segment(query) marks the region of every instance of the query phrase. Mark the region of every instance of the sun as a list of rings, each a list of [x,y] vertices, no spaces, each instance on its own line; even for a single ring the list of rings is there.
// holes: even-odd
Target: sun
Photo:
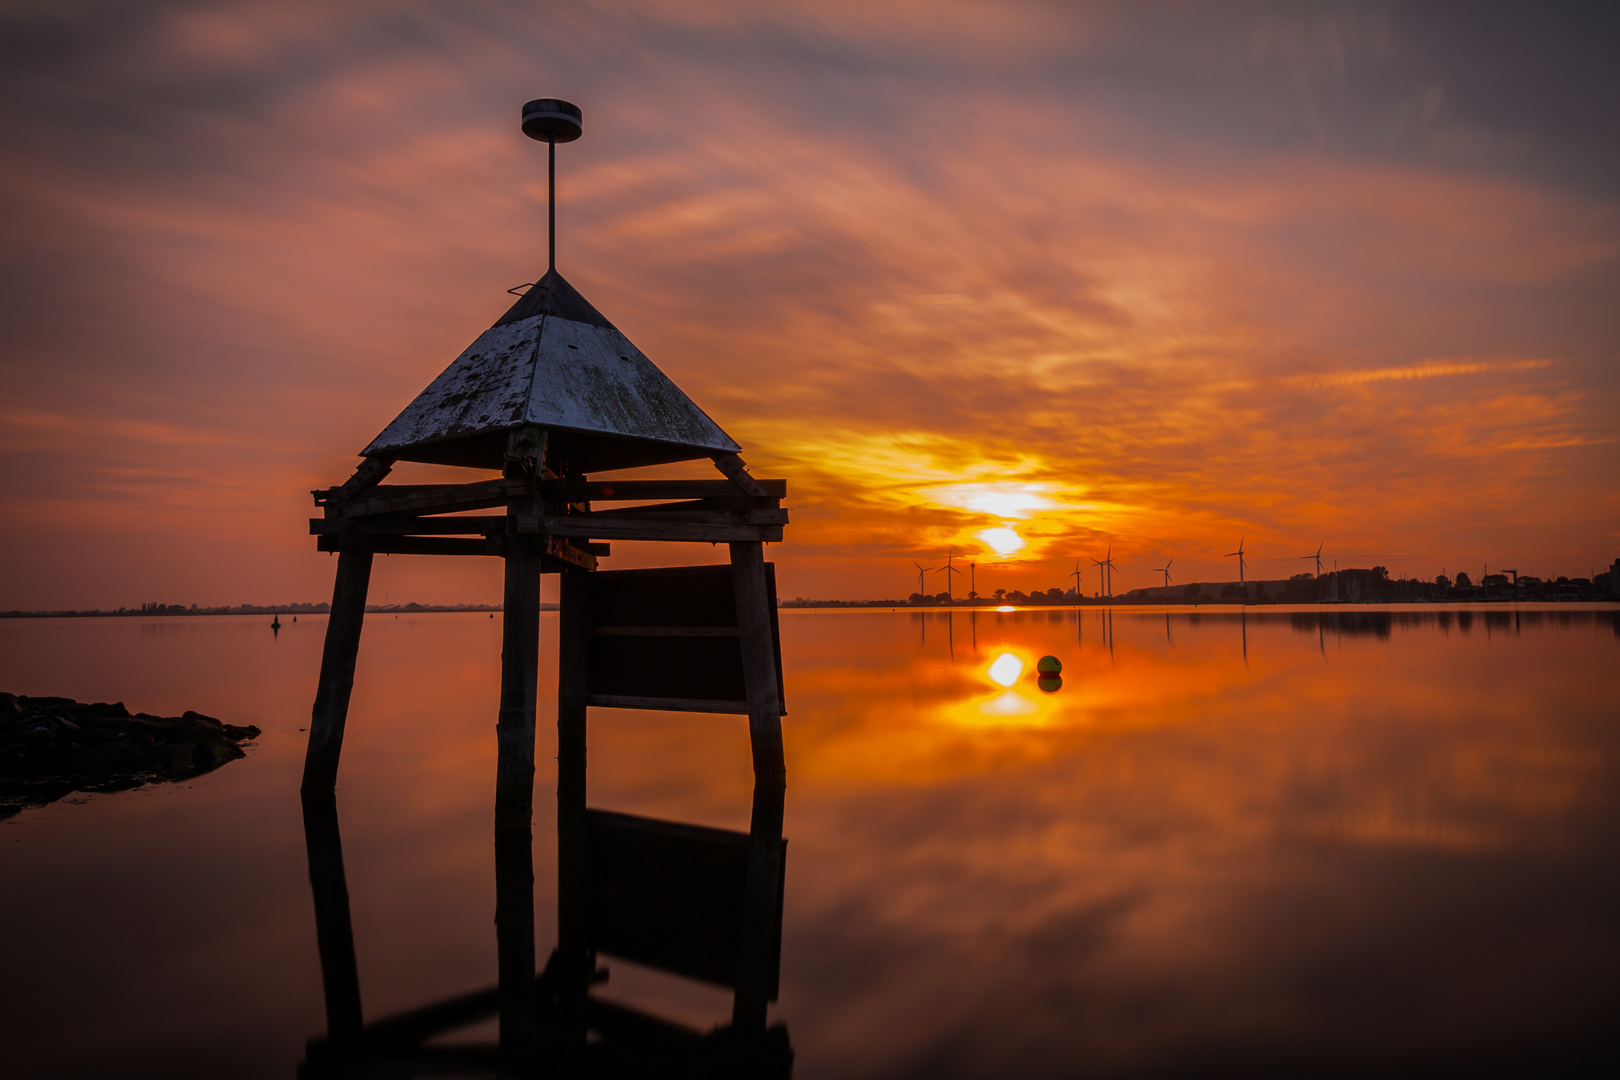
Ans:
[[[980,531],[976,536],[1000,556],[1010,555],[1023,548],[1027,542],[1010,526],[1004,525]]]

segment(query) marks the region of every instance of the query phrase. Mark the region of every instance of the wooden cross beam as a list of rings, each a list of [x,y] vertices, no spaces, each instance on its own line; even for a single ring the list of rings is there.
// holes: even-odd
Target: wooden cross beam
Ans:
[[[689,479],[665,479],[590,481],[577,480],[544,480],[541,485],[542,494],[547,500],[568,501],[613,501],[722,498],[753,494],[742,492],[731,480]],[[786,481],[782,479],[761,479],[753,481],[760,489],[760,496],[778,500],[786,497]]]

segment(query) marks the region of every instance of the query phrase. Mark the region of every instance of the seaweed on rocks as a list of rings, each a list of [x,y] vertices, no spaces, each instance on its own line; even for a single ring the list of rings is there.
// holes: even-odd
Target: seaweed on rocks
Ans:
[[[176,718],[130,713],[122,702],[85,704],[63,697],[31,697],[0,692],[0,819],[14,816],[26,807],[43,805],[75,792],[105,792],[125,790],[153,782],[182,780],[204,774],[246,754],[239,744],[260,735],[258,727],[230,725],[191,710]]]

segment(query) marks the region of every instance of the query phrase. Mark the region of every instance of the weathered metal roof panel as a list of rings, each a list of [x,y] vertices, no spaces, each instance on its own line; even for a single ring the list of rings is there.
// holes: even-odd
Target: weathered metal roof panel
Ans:
[[[617,329],[547,316],[541,336],[525,421],[570,430],[619,435],[677,444],[717,452],[735,452],[740,447]]]
[[[574,456],[588,468],[622,468],[737,451],[739,446],[623,335],[553,270],[461,355],[361,453],[499,469],[502,451],[499,433],[528,422],[579,434],[571,442]]]
[[[400,452],[419,444],[445,441],[482,432],[509,428],[523,423],[535,367],[534,359],[544,317],[535,317],[521,322],[499,325],[487,330],[374,439],[362,453],[404,456]]]
[[[496,326],[517,322],[539,315],[548,315],[604,327],[612,327],[611,323],[558,273],[553,268],[528,289],[497,322]]]

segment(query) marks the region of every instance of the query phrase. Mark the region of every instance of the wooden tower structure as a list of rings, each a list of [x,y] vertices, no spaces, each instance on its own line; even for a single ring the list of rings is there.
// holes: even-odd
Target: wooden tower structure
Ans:
[[[736,989],[733,1028],[763,1032],[767,1000],[773,1000],[783,866],[783,700],[773,567],[763,559],[763,544],[783,538],[785,481],[755,479],[737,454],[741,448],[555,269],[555,144],[580,137],[582,112],[568,102],[544,98],[524,105],[523,131],[548,145],[551,182],[549,268],[362,451],[362,463],[345,483],[312,493],[322,515],[309,522],[319,550],[338,554],[336,578],[303,776],[306,810],[333,798],[373,559],[378,553],[502,558],[505,570],[502,670],[496,773],[497,848],[526,850],[532,823],[541,575],[560,574],[558,726],[559,946],[546,969],[584,996],[605,924],[603,888],[619,872],[613,852],[636,848],[638,861],[671,867],[661,880],[641,878],[643,909],[657,909],[660,888],[696,889],[737,912],[735,970],[723,973]],[[744,863],[727,862],[730,885],[684,880],[706,831],[586,809],[587,716],[591,706],[746,714],[756,783]],[[507,865],[498,901],[503,1048],[520,1052],[533,1041],[534,935],[514,913],[533,904],[532,873],[512,873]],[[730,562],[715,566],[609,571],[596,566],[614,540],[727,543]],[[497,471],[499,476],[457,484],[386,484],[384,480],[401,460]],[[590,474],[684,461],[712,461],[714,478],[592,480]]]

